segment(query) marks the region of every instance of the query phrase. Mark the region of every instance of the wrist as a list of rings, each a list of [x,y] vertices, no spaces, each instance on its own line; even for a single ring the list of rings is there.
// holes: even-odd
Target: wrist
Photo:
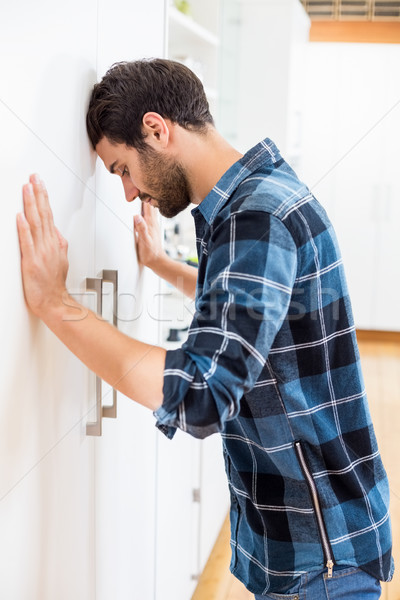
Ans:
[[[87,315],[88,311],[85,307],[79,304],[73,297],[69,295],[66,289],[65,290],[49,299],[41,305],[37,315],[48,325],[52,322],[65,321],[75,321],[82,320]]]
[[[154,260],[146,265],[157,275],[164,278],[164,274],[169,271],[171,264],[174,262],[162,248],[160,252]]]

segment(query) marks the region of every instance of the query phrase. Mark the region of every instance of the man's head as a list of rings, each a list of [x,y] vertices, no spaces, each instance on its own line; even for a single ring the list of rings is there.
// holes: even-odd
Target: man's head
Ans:
[[[188,206],[192,198],[191,188],[188,176],[178,154],[171,152],[171,132],[175,128],[201,135],[206,134],[213,122],[203,87],[199,79],[188,68],[177,62],[160,59],[116,63],[93,89],[87,115],[87,130],[92,145],[110,171],[121,176],[127,201],[131,201],[138,196],[144,201],[148,201],[157,206],[163,216],[172,217]]]
[[[162,59],[152,59],[118,63],[112,66],[100,82],[94,86],[91,97],[87,114],[87,131],[94,150],[102,137],[106,137],[109,141],[127,145],[140,151],[146,148],[145,136],[142,125],[143,117],[147,112],[154,112],[186,129],[199,132],[206,131],[208,125],[214,125],[202,83],[192,71],[180,63]]]

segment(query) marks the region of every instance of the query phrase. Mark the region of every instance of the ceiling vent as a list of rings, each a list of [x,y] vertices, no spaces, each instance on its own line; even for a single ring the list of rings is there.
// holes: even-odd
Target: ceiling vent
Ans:
[[[400,0],[303,0],[301,1],[312,20],[338,20],[342,21],[346,20],[361,21],[400,21]]]

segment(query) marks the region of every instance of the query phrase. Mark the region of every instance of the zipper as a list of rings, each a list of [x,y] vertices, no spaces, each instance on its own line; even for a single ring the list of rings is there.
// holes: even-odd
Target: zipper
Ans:
[[[317,490],[316,486],[307,464],[300,441],[296,441],[294,444],[295,448],[300,464],[302,470],[309,488],[312,500],[317,523],[321,541],[324,554],[325,562],[328,572],[327,574],[328,578],[332,578],[334,564],[334,558],[329,539],[323,517]]]
[[[235,543],[232,549],[232,554],[233,561],[232,569],[236,568],[238,561],[238,552],[237,548],[238,538],[238,534],[241,517],[241,510],[240,505],[236,496],[232,488],[231,473],[231,460],[229,455],[225,447],[223,450],[226,468],[227,477],[228,477],[229,490],[231,498],[231,510],[235,509],[237,513],[237,520],[235,530],[231,532],[232,541]]]
[[[237,549],[238,541],[238,536],[239,528],[241,517],[241,511],[239,503],[237,501],[237,507],[236,505],[237,511],[237,521],[235,531],[235,535],[234,539],[235,545],[234,544],[235,551],[234,555],[233,568],[236,568],[238,561],[238,547]]]

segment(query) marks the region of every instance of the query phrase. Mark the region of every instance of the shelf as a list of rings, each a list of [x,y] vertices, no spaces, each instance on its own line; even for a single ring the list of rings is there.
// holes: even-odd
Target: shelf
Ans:
[[[170,32],[170,37],[172,37],[173,28],[180,29],[179,35],[193,39],[191,36],[195,36],[199,42],[201,41],[216,47],[219,45],[219,41],[218,37],[207,29],[197,23],[192,18],[185,15],[173,6],[169,6]]]

